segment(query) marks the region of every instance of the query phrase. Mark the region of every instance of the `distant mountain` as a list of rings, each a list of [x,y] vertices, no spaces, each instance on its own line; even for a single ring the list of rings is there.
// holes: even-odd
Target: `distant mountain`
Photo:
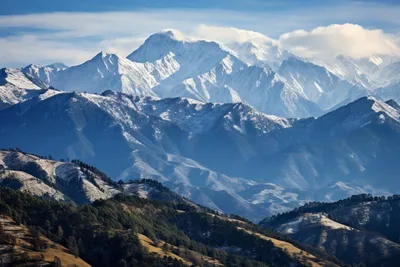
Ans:
[[[286,234],[298,241],[315,247],[323,250],[330,254],[335,256],[349,264],[372,266],[397,266],[400,255],[400,233],[397,226],[399,222],[399,200],[398,196],[393,196],[386,199],[381,197],[373,197],[370,195],[357,195],[350,198],[333,203],[311,203],[290,212],[272,217],[261,222],[264,227],[275,229],[282,233]]]
[[[187,40],[171,30],[151,35],[142,45],[125,59],[113,54],[100,53],[90,60],[80,65],[67,68],[59,65],[40,67],[32,65],[22,69],[25,74],[40,81],[44,84],[61,90],[97,93],[107,90],[111,90],[139,96],[149,96],[162,98],[183,97],[194,99],[203,102],[233,103],[244,102],[263,112],[285,117],[305,117],[322,115],[326,110],[347,100],[349,102],[368,93],[362,85],[358,86],[342,80],[324,68],[305,61],[274,45],[251,43],[253,42],[231,44],[224,46],[214,42],[199,40]]]
[[[338,56],[332,60],[321,60],[300,58],[277,45],[271,40],[228,43],[223,45],[215,42],[191,39],[174,30],[166,30],[149,36],[142,45],[126,58],[102,52],[82,64],[70,67],[57,63],[42,67],[31,65],[19,70],[41,88],[53,87],[61,90],[100,93],[107,89],[137,96],[149,96],[157,98],[185,97],[203,102],[230,103],[244,102],[262,112],[279,116],[301,118],[313,116],[320,116],[327,112],[349,103],[363,96],[374,95],[386,100],[393,98],[398,100],[395,92],[400,79],[398,72],[400,64],[400,58],[395,56],[379,55],[357,59],[344,56]]]
[[[286,81],[292,87],[303,95],[312,102],[317,104],[322,110],[328,110],[345,101],[351,102],[363,96],[371,94],[368,90],[363,87],[357,86],[341,79],[324,68],[302,60],[293,56],[282,62],[278,71],[278,72]]]
[[[342,79],[346,80],[355,85],[360,85],[366,88],[373,90],[377,88],[388,86],[400,78],[398,72],[400,63],[400,59],[398,56],[384,55],[377,55],[369,57],[356,59],[346,56],[340,55],[330,61],[313,60],[314,63],[324,67]]]
[[[385,87],[383,87],[376,89],[377,94],[381,96],[385,99],[392,99],[398,102],[400,102],[400,79],[397,81],[395,81],[391,84]]]

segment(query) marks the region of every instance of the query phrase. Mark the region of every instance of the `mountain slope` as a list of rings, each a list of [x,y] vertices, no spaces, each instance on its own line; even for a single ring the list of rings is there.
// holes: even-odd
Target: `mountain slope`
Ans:
[[[293,238],[299,241],[324,250],[332,255],[334,255],[349,264],[365,264],[368,266],[397,266],[398,258],[400,254],[399,232],[396,226],[398,222],[398,207],[399,201],[397,196],[385,198],[372,197],[371,195],[359,195],[333,203],[311,203],[294,211],[272,217],[261,222],[263,226],[275,229],[282,233],[288,234]]]

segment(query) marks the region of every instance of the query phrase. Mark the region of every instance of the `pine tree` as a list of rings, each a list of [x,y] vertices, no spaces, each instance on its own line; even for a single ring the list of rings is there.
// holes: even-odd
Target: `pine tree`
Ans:
[[[63,237],[63,230],[61,226],[59,224],[57,231],[58,238],[61,240]]]
[[[40,231],[35,228],[33,228],[32,231],[32,243],[34,250],[39,251],[43,251],[45,247],[45,244],[43,240],[41,240],[40,235]]]
[[[70,236],[67,241],[67,244],[68,248],[72,254],[76,257],[80,256],[79,255],[79,251],[76,240],[74,236]]]

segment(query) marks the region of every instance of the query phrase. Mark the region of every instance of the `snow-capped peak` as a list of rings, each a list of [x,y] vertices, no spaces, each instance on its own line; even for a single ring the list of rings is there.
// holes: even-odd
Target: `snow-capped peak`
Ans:
[[[107,53],[103,51],[102,51],[100,52],[94,56],[91,60],[87,61],[88,62],[100,62],[98,61],[104,62],[108,62],[114,65],[118,63],[116,62],[123,59],[118,56],[119,55]]]
[[[207,52],[211,56],[217,52],[223,51],[226,55],[227,51],[223,50],[221,45],[214,42],[199,40],[193,40],[187,37],[183,36],[183,34],[175,30],[166,30],[149,36],[139,48],[126,57],[135,62],[152,62],[161,59],[171,52],[178,57],[183,57],[192,62],[194,62],[201,59],[200,55],[204,56]]]
[[[176,37],[177,36],[173,31],[170,30],[156,33],[148,37],[142,45],[136,50],[126,57],[133,62],[143,62],[141,63],[149,62],[153,62],[162,58],[171,51],[177,55],[182,46],[183,41]]]
[[[114,54],[109,54],[104,52],[100,52],[91,59],[78,66],[74,66],[59,72],[55,78],[51,82],[52,86],[65,90],[74,90],[100,93],[106,90],[112,90],[144,96],[156,96],[150,89],[158,84],[155,79],[149,72],[145,64],[133,62],[127,59]]]

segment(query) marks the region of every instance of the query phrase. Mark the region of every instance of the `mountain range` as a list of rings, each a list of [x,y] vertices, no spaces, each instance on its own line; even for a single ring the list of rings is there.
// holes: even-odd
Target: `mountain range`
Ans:
[[[80,65],[69,67],[59,63],[42,67],[33,65],[18,69],[0,69],[0,148],[17,148],[40,155],[51,155],[57,159],[80,159],[94,166],[101,166],[103,171],[114,180],[154,179],[191,200],[221,212],[238,214],[255,221],[266,216],[286,211],[312,200],[331,201],[362,193],[385,195],[398,193],[400,189],[393,177],[398,171],[396,156],[399,151],[399,130],[400,106],[396,103],[398,78],[395,71],[400,61],[397,57],[377,56],[366,59],[354,59],[340,56],[327,63],[298,57],[279,47],[269,44],[243,43],[221,44],[215,42],[183,38],[171,30],[151,35],[143,44],[126,58],[102,52]]]
[[[395,72],[400,60],[395,57],[376,57],[372,60],[354,60],[339,56],[335,61],[322,63],[298,57],[278,47],[266,44],[244,43],[223,45],[215,42],[183,38],[172,30],[153,34],[137,49],[126,58],[102,52],[80,65],[67,67],[59,63],[43,67],[32,65],[20,69],[31,81],[39,81],[38,85],[42,88],[52,87],[62,90],[70,91],[74,90],[95,93],[100,93],[108,89],[138,96],[148,96],[162,98],[185,97],[204,102],[213,102],[230,103],[243,102],[262,112],[283,117],[300,117],[319,116],[332,109],[366,95],[377,94],[384,99],[388,97],[398,99],[391,89],[398,86],[397,75],[387,75]],[[350,71],[357,69],[356,74]]]
[[[136,97],[106,90],[102,95],[84,93],[55,91],[50,89],[38,96],[0,111],[1,147],[18,147],[37,154],[45,155],[50,154],[55,158],[81,159],[95,166],[104,166],[103,170],[115,180],[125,180],[145,178],[157,180],[177,192],[203,205],[229,213],[236,213],[254,220],[266,215],[288,210],[309,200],[333,200],[356,193],[374,193],[385,194],[398,192],[399,188],[392,174],[397,172],[396,155],[399,151],[399,108],[393,100],[386,103],[371,97],[365,97],[318,118],[300,119],[286,119],[261,113],[242,103],[224,104],[207,104],[183,98],[160,99]]]

